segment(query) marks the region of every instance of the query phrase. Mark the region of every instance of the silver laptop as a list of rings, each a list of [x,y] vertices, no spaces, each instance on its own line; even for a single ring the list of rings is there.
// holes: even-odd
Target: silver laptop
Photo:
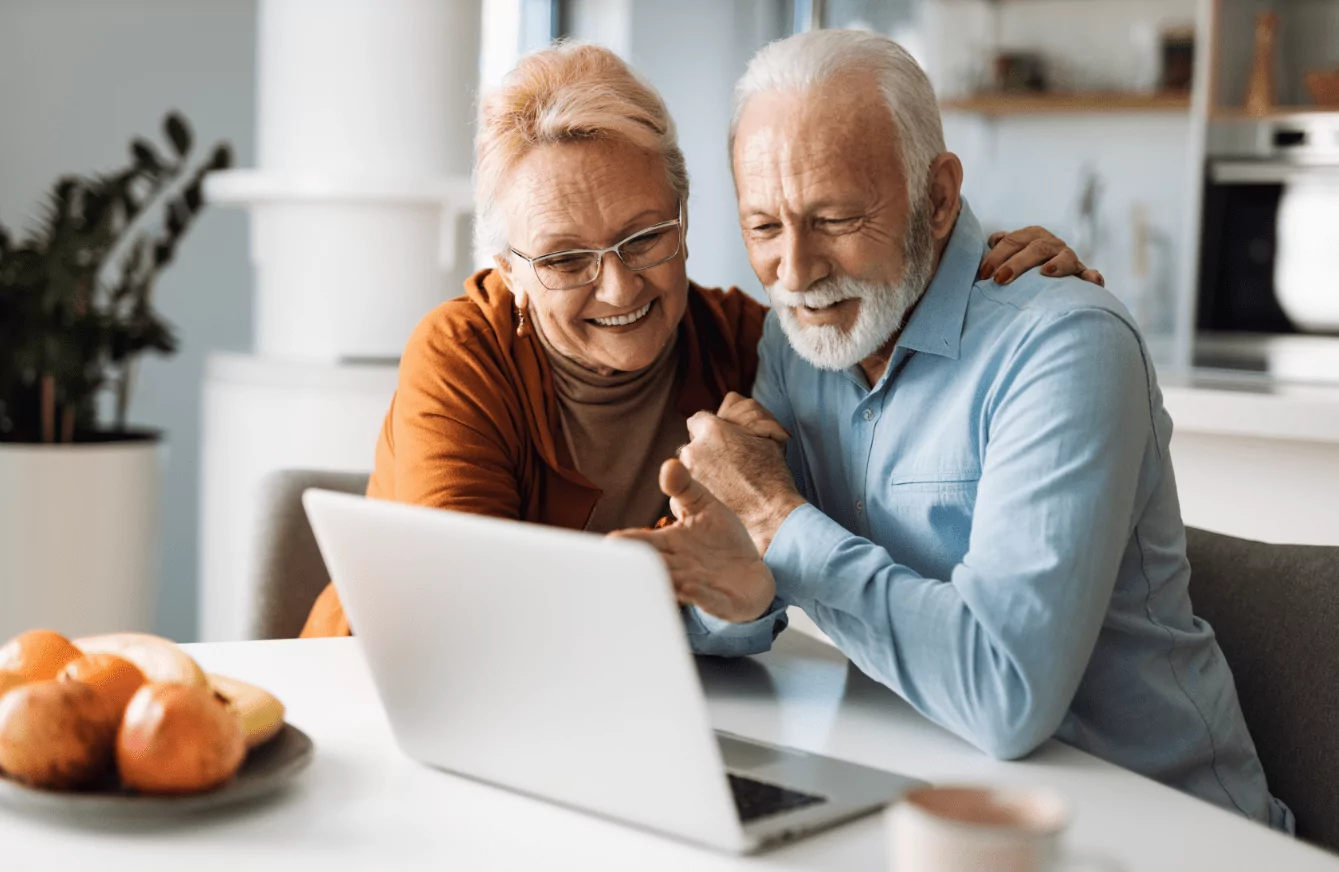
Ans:
[[[841,761],[714,732],[668,576],[657,553],[647,545],[534,525],[310,490],[303,499],[325,562],[362,647],[397,740],[406,755],[434,767],[730,852],[749,852],[877,810],[919,782]]]

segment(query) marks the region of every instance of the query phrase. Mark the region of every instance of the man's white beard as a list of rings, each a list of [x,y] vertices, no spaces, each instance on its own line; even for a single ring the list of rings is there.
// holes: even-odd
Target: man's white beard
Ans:
[[[845,370],[880,351],[901,327],[907,314],[923,294],[933,274],[933,238],[929,226],[927,208],[919,208],[910,218],[904,244],[904,265],[902,279],[894,284],[866,281],[842,275],[822,279],[800,293],[791,292],[776,284],[768,286],[767,290],[786,336],[798,354],[819,369],[835,371]],[[801,325],[795,310],[804,305],[820,308],[853,298],[860,299],[856,321],[848,331],[834,325]]]

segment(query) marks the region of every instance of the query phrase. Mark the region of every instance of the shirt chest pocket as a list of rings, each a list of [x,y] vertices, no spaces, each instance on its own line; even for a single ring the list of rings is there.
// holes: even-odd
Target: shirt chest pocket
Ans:
[[[897,543],[897,560],[927,577],[947,579],[968,548],[980,476],[980,466],[965,464],[959,467],[899,468],[890,474],[881,505],[870,517],[871,531],[876,541]]]
[[[891,473],[890,496],[896,501],[904,500],[922,502],[974,502],[981,473],[978,465],[963,465],[954,467],[896,469]]]

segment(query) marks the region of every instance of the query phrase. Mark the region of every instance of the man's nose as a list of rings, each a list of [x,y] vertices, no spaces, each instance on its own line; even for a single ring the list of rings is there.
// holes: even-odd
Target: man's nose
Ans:
[[[815,282],[827,276],[830,271],[829,265],[819,252],[815,251],[806,233],[795,229],[785,231],[782,242],[783,246],[777,268],[777,280],[786,290],[796,293],[803,292]]]
[[[621,307],[630,305],[638,299],[643,287],[643,279],[639,273],[629,269],[614,252],[608,252],[604,256],[596,291],[597,299],[609,305]]]

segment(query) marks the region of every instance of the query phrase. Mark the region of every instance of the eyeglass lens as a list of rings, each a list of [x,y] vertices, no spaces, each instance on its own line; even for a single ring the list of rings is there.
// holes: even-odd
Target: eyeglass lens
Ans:
[[[551,290],[571,289],[595,281],[601,268],[601,256],[593,252],[566,252],[537,258],[532,262],[537,276],[542,285]],[[631,270],[644,270],[668,261],[679,252],[680,230],[678,225],[646,231],[625,241],[616,252],[626,267]]]

